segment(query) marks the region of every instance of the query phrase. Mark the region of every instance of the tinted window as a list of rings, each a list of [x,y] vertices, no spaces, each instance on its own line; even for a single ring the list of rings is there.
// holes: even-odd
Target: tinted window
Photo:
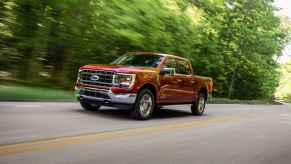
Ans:
[[[176,61],[173,59],[167,59],[165,62],[164,67],[167,68],[172,68],[176,69]]]
[[[176,73],[180,74],[184,74],[187,75],[191,74],[191,69],[189,63],[185,61],[181,60],[177,60],[176,63],[177,61],[177,66]]]

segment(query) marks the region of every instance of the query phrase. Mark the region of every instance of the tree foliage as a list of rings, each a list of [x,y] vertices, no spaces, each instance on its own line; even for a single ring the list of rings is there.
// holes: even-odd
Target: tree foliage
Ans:
[[[44,83],[67,88],[72,88],[78,67],[85,64],[94,63],[108,63],[123,53],[129,51],[151,51],[176,54],[188,58],[192,61],[194,70],[196,74],[213,77],[215,84],[215,96],[249,99],[271,98],[277,85],[278,78],[277,65],[274,60],[279,55],[286,41],[288,31],[281,27],[280,19],[274,15],[274,8],[271,0],[202,0],[97,0],[45,0],[41,1],[35,0],[1,0],[0,5],[0,70],[11,72],[15,79],[38,84]]]
[[[280,79],[279,87],[277,88],[276,93],[276,97],[281,98],[279,99],[285,100],[289,102],[291,102],[291,62],[284,64],[280,66],[280,68],[282,75]]]

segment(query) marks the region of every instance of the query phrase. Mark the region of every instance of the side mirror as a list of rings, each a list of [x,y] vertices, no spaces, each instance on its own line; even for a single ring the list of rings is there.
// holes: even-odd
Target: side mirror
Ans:
[[[160,72],[160,75],[164,75],[173,76],[175,73],[175,68],[162,68]]]

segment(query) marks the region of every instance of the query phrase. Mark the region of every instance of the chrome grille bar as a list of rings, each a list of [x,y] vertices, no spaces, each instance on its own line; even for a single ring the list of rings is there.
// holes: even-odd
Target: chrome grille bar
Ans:
[[[87,84],[91,85],[100,86],[111,87],[113,84],[113,75],[116,74],[112,71],[98,70],[81,70],[79,74],[81,84]]]

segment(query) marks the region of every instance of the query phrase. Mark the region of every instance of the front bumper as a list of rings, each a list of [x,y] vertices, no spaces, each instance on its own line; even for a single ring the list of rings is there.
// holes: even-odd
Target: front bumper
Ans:
[[[77,99],[81,102],[86,102],[100,105],[118,107],[126,106],[130,106],[134,105],[136,100],[137,94],[133,93],[114,93],[110,91],[112,90],[106,91],[91,90],[83,89],[79,89],[81,90],[76,90],[76,95]],[[92,94],[86,94],[89,92],[95,92]]]

